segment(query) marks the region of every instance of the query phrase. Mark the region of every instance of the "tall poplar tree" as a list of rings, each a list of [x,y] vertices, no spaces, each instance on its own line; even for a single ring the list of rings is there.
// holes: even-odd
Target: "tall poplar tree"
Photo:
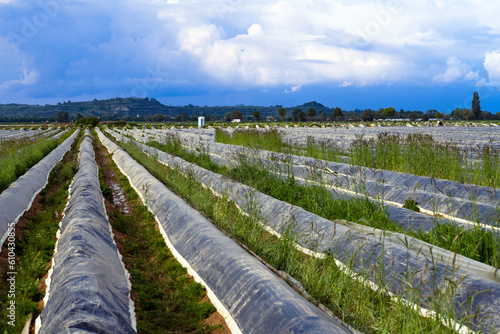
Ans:
[[[471,110],[473,114],[475,119],[478,120],[481,118],[481,110],[480,106],[479,95],[477,91],[475,91],[473,95],[472,106]]]

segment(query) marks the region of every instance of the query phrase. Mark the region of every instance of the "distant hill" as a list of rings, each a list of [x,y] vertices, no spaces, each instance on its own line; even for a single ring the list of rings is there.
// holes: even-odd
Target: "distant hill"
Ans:
[[[38,105],[16,104],[0,104],[0,122],[15,121],[51,121],[55,120],[58,114],[65,113],[72,122],[76,117],[80,113],[83,117],[94,116],[98,117],[102,120],[142,120],[149,119],[156,115],[162,115],[165,119],[169,119],[178,115],[188,116],[199,116],[208,114],[216,118],[223,118],[227,113],[231,113],[235,110],[241,111],[243,115],[249,117],[256,110],[260,112],[262,117],[270,116],[277,117],[277,111],[283,106],[279,105],[266,107],[262,106],[247,106],[243,105],[229,106],[196,106],[191,104],[183,106],[168,106],[161,103],[154,98],[138,98],[131,97],[127,98],[117,98],[102,100],[97,100],[82,102],[63,102],[53,105],[48,105],[42,106]],[[286,108],[289,113],[296,108],[300,108],[306,111],[312,106],[318,114],[323,111],[331,114],[331,109],[319,103],[312,101],[299,106]]]
[[[8,104],[0,105],[0,120],[11,119],[48,119],[55,118],[58,112],[67,112],[70,119],[74,119],[79,112],[83,116],[96,116],[102,119],[112,119],[137,116],[137,114],[146,115],[165,114],[168,108],[155,99],[143,98],[114,98],[116,99],[99,100],[95,99],[87,102],[71,102],[71,101],[59,103],[55,105],[47,105],[43,106],[35,105]]]

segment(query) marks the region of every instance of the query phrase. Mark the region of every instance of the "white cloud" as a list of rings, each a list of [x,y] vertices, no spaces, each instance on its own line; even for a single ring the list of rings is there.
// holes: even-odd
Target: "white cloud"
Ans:
[[[491,52],[486,52],[483,65],[488,74],[490,84],[496,85],[500,85],[500,50],[496,50]]]
[[[344,81],[343,83],[338,86],[341,87],[348,87],[352,85],[352,82],[348,81]]]
[[[491,82],[500,84],[499,51],[491,51],[491,45],[500,45],[500,22],[497,18],[500,3],[485,0],[459,1],[428,0],[424,1],[350,0],[327,1],[269,0],[244,1],[240,0],[172,0],[110,1],[81,0],[66,2],[44,26],[40,26],[36,35],[20,47],[19,58],[27,63],[16,63],[10,55],[8,60],[16,65],[0,70],[0,82],[22,82],[28,85],[39,95],[75,94],[84,95],[111,89],[127,95],[137,87],[156,87],[146,90],[148,94],[165,91],[172,87],[204,87],[239,90],[252,87],[282,90],[286,87],[303,87],[310,84],[324,83],[336,86],[390,85],[395,83],[426,84],[432,82],[481,81],[478,70],[482,64]],[[22,17],[29,18],[44,9],[36,1],[20,0],[0,0],[2,29],[0,33],[0,40],[12,32],[22,35]],[[148,68],[161,68],[162,75],[151,75]]]
[[[292,86],[290,90],[284,90],[284,92],[288,94],[290,93],[294,93],[300,91],[302,87],[302,85],[298,85],[296,86]]]
[[[478,80],[478,72],[473,72],[470,66],[461,61],[456,57],[450,57],[447,61],[447,68],[445,72],[434,76],[433,80],[439,82],[443,82],[445,83],[454,81],[460,78],[463,78],[467,80]]]
[[[210,45],[212,45],[215,41],[220,40],[220,34],[218,29],[215,25],[211,24],[212,25],[204,25],[196,27],[188,28],[180,32],[178,37],[180,48],[180,50],[189,52],[197,56],[204,56],[205,49]]]

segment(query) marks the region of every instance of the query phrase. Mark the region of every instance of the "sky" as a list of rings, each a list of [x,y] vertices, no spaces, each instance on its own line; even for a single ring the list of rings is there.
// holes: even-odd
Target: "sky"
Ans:
[[[500,2],[488,0],[386,0],[285,0],[281,1],[205,0],[106,0],[0,0],[0,103],[51,104],[64,101],[84,101],[120,97],[153,97],[167,105],[273,105],[294,106],[311,101],[346,110],[393,107],[397,109],[448,112],[456,108],[470,108],[474,90],[479,92],[482,110],[500,113]]]

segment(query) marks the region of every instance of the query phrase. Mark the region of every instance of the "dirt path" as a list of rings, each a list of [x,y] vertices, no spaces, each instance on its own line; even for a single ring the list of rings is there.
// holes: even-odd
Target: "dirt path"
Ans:
[[[95,137],[93,142],[96,155],[96,161],[100,168],[100,174],[101,186],[105,199],[105,205],[108,216],[113,227],[114,221],[122,221],[124,216],[133,218],[141,215],[136,206],[143,206],[139,199],[132,200],[124,189],[124,177],[120,172],[110,157],[107,151]],[[134,271],[137,261],[141,261],[141,254],[145,257],[149,257],[148,261],[157,254],[138,252],[131,252],[131,243],[137,242],[142,245],[148,242],[148,240],[141,240],[141,236],[132,235],[133,228],[129,227],[121,230],[130,233],[123,233],[117,229],[113,228],[114,238],[118,248],[123,257],[124,262],[126,267],[131,273],[132,288],[131,295],[136,307],[136,313],[138,325],[138,332],[141,332],[141,326],[139,323],[144,320],[151,321],[141,318],[141,308],[148,307],[144,304],[144,298],[141,297],[142,292],[135,288],[134,282],[140,280],[139,275],[134,275]],[[231,333],[222,316],[216,310],[200,323],[209,326],[208,333],[226,334]],[[150,273],[150,278],[154,280],[163,281],[168,281],[172,279],[161,274]],[[156,221],[151,221],[157,234],[162,239]],[[205,291],[200,301],[206,303],[210,303]],[[170,298],[169,295],[176,294],[169,291],[164,291],[165,296],[161,298]],[[190,276],[188,284],[195,283]],[[168,251],[167,245],[163,245],[163,249]],[[176,331],[184,331],[180,327]],[[150,310],[154,312],[159,310]],[[160,332],[160,328],[156,329]]]

